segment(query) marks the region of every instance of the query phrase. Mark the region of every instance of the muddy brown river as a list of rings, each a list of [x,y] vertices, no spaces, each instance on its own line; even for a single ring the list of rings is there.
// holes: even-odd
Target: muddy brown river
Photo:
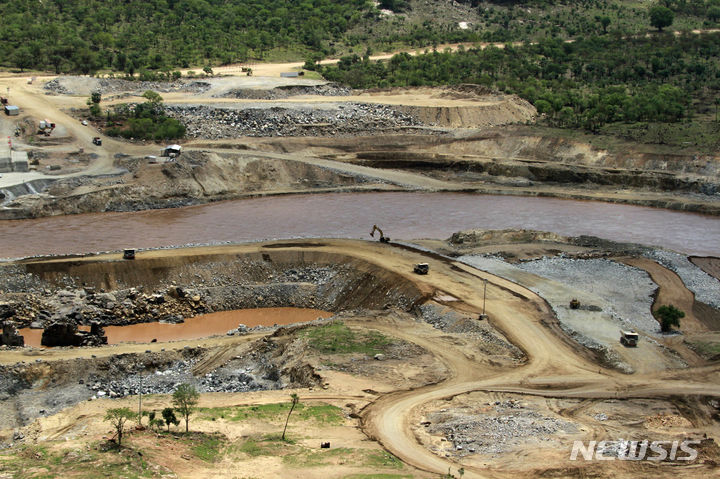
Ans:
[[[237,328],[239,324],[244,324],[248,327],[282,325],[310,321],[330,317],[334,313],[313,309],[282,307],[278,308],[264,308],[224,311],[202,315],[187,319],[181,324],[156,323],[143,323],[125,326],[107,326],[105,330],[108,340],[108,344],[116,344],[126,342],[148,343],[155,339],[159,342],[196,339],[225,334],[229,330]],[[43,330],[24,328],[19,331],[24,337],[26,346],[40,347],[41,339]]]
[[[544,198],[448,193],[399,193],[359,193],[280,196],[230,201],[183,208],[123,213],[105,213],[43,218],[30,220],[5,220],[0,225],[0,259],[38,255],[83,253],[133,248],[137,249],[211,243],[240,242],[286,238],[329,237],[370,239],[369,232],[373,224],[378,224],[391,239],[447,238],[455,231],[473,228],[493,229],[520,228],[548,231],[570,236],[591,235],[618,241],[656,245],[694,255],[720,256],[720,217],[645,207],[596,202]]]

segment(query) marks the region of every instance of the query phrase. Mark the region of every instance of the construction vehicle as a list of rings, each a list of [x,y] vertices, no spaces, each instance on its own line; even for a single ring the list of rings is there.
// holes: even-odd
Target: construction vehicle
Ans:
[[[133,249],[124,249],[123,254],[123,259],[130,260],[136,259],[135,258],[135,250]]]
[[[98,146],[102,146],[102,141],[100,137],[94,137],[92,141],[93,144]]]
[[[49,121],[50,120],[44,119],[46,120],[42,120],[39,122],[38,131],[38,135],[50,136],[54,130],[56,126],[56,124]]]
[[[373,227],[370,233],[370,237],[374,237],[374,233],[377,231],[379,234],[379,241],[382,243],[389,243],[390,239],[389,237],[384,236],[383,232],[377,225],[373,225]]]
[[[5,97],[0,97],[0,104],[4,105],[8,105],[8,99]]]
[[[427,263],[419,263],[414,265],[414,273],[421,275],[425,275],[428,274],[429,270],[429,264]]]
[[[639,337],[638,333],[632,330],[628,331],[623,330],[621,333],[620,341],[624,346],[629,347],[637,347]]]

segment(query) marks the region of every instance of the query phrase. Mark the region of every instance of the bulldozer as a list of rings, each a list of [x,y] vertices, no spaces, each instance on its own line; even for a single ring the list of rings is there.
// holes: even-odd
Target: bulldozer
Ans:
[[[374,233],[377,231],[379,234],[379,241],[382,243],[389,243],[391,238],[384,236],[383,232],[377,225],[373,225],[373,227],[370,233],[370,237],[374,237]]]

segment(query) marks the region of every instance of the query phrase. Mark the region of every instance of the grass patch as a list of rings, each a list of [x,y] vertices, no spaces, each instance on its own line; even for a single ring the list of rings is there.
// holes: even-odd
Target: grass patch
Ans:
[[[691,348],[695,350],[698,354],[704,358],[709,359],[713,358],[718,355],[720,355],[720,342],[712,341],[713,342],[703,341],[693,341],[688,343]]]
[[[335,462],[336,458],[341,458],[350,460],[356,451],[355,449],[347,448],[338,448],[334,449],[327,449],[313,450],[307,449],[299,454],[284,456],[282,461],[295,467],[316,467],[329,465]]]
[[[379,332],[370,330],[366,331],[356,331],[351,329],[339,320],[319,327],[309,329],[303,333],[308,339],[309,346],[319,352],[325,354],[339,354],[360,353],[370,355],[374,355],[383,352],[392,343],[391,339]]]
[[[71,477],[95,479],[111,477],[116,478],[133,479],[162,477],[163,471],[154,470],[132,447],[113,448],[103,452],[100,448],[76,449],[66,449],[55,451],[49,451],[47,447],[33,446],[23,446],[19,448],[3,451],[0,455],[0,476],[18,478],[48,479],[60,477]]]
[[[295,442],[289,439],[282,440],[280,433],[276,434],[270,434],[259,437],[250,437],[240,444],[230,448],[230,452],[235,452],[244,454],[252,457],[267,456],[280,456],[284,453],[296,451]]]
[[[369,466],[386,468],[401,469],[404,467],[403,463],[396,457],[392,454],[388,452],[384,451],[373,451],[368,453],[366,459],[365,464]]]
[[[243,421],[249,419],[257,419],[272,422],[284,422],[290,407],[290,402],[250,406],[215,408],[202,408],[198,410],[201,419],[210,420],[225,419],[231,421]],[[305,404],[301,402],[295,408],[291,417],[291,423],[299,421],[311,421],[322,424],[341,424],[343,420],[342,411],[339,407],[326,404]]]

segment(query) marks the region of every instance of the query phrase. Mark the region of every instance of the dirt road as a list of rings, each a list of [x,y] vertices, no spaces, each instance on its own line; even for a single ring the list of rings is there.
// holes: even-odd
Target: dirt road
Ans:
[[[273,251],[306,252],[310,250],[321,253],[348,255],[401,275],[429,295],[449,294],[456,298],[464,311],[477,313],[483,309],[483,281],[487,280],[486,310],[489,315],[489,321],[526,354],[527,360],[522,366],[512,369],[503,369],[480,364],[476,358],[459,349],[448,348],[446,344],[439,342],[422,329],[402,329],[387,325],[372,325],[375,329],[419,345],[440,360],[449,372],[445,381],[408,391],[397,391],[382,395],[368,405],[361,414],[363,431],[405,462],[420,470],[441,474],[458,469],[462,464],[435,454],[418,442],[410,426],[416,418],[414,412],[427,402],[477,391],[509,392],[549,397],[582,398],[611,398],[666,397],[674,395],[705,395],[720,396],[720,365],[674,371],[664,371],[639,375],[626,375],[600,367],[581,352],[582,348],[557,334],[551,326],[556,320],[544,300],[531,291],[512,282],[448,259],[379,243],[348,240],[323,240],[303,243],[288,241],[273,245]],[[234,246],[221,246],[144,252],[150,257],[260,252],[265,246],[261,244]],[[204,371],[231,352],[237,338],[217,338],[209,340],[218,345],[227,345],[200,367]],[[504,473],[473,466],[465,466],[465,478],[510,477]],[[430,263],[430,275],[418,276],[411,273],[411,264],[421,261]],[[90,354],[94,350],[71,350],[46,353],[42,359],[62,358],[70,354]],[[115,259],[116,255],[102,255],[76,261],[102,261]],[[103,349],[118,354],[130,346]],[[183,343],[163,345],[165,347],[182,347]],[[255,401],[268,401],[263,397],[256,397]],[[303,394],[303,398],[316,396]]]

